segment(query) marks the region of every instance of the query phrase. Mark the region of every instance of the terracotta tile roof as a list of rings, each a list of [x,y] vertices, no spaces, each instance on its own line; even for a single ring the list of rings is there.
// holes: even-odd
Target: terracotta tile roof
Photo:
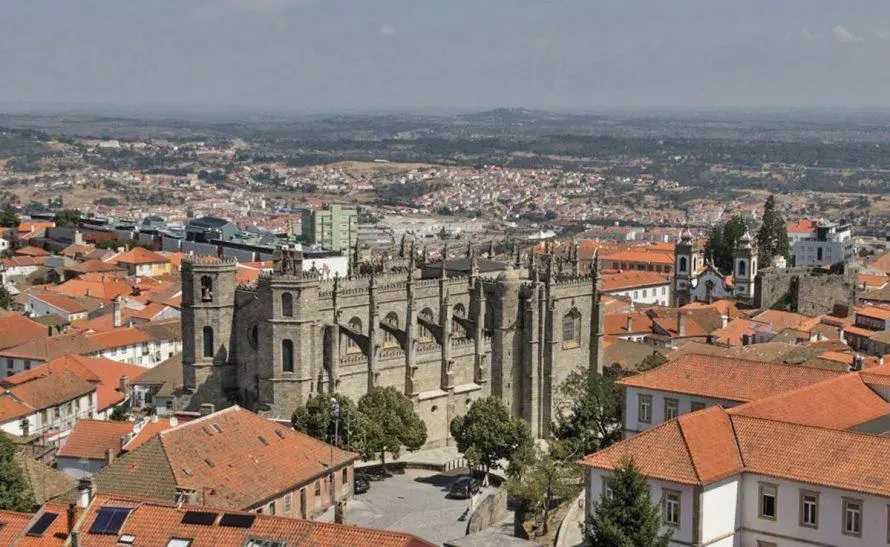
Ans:
[[[239,407],[234,406],[165,431],[104,469],[97,476],[101,492],[134,492],[157,499],[173,500],[176,488],[188,489],[205,492],[205,502],[210,505],[235,509],[251,508],[288,490],[296,488],[326,473],[329,468],[331,453],[329,445]],[[358,455],[334,449],[334,468],[355,460]],[[162,478],[146,484],[144,475],[153,473]]]
[[[87,277],[86,274],[80,278],[72,279],[54,287],[51,291],[70,296],[87,296],[109,301],[119,296],[125,296],[130,295],[133,291],[132,287],[125,281],[115,276],[104,274],[100,276],[93,276]]]
[[[838,376],[839,372],[803,366],[777,364],[723,357],[685,354],[649,371],[618,381],[623,386],[695,395],[741,402],[748,402]]]
[[[0,260],[0,264],[8,268],[35,266],[39,266],[43,263],[32,257],[24,256],[16,256],[9,258]]]
[[[22,452],[16,452],[15,461],[21,470],[33,493],[36,504],[42,504],[53,498],[63,495],[72,489],[76,483],[72,477],[51,467],[46,464],[31,457]]]
[[[865,434],[729,414],[719,406],[686,415],[686,420],[673,420],[583,458],[581,462],[585,466],[608,470],[613,469],[625,458],[631,458],[645,476],[684,484],[701,485],[717,481],[724,477],[744,472],[887,497],[890,493],[890,470],[885,463],[890,457],[890,438]],[[691,421],[697,422],[693,435],[683,434],[691,429],[683,426]],[[695,464],[706,461],[703,473]],[[725,426],[723,420],[728,416],[732,427]]]
[[[245,545],[248,539],[271,540],[297,546],[330,547],[361,546],[390,547],[432,547],[431,543],[406,533],[311,521],[264,514],[244,513],[254,519],[249,527],[219,526],[218,519],[208,525],[182,524],[183,516],[188,510],[207,511],[216,513],[233,512],[224,508],[209,506],[194,507],[188,506],[177,507],[173,505],[125,497],[98,495],[94,499],[79,527],[81,531],[80,542],[84,547],[116,546],[120,535],[132,535],[136,545],[165,546],[171,537],[190,539],[195,546],[236,546]],[[99,510],[103,506],[132,508],[118,534],[110,535],[93,534],[89,532]]]
[[[133,384],[161,386],[156,396],[167,396],[171,395],[179,388],[183,386],[183,374],[182,355],[179,353],[162,362],[156,366],[145,371]]]
[[[615,291],[663,285],[671,283],[671,275],[655,272],[627,270],[628,271],[608,272],[604,273],[601,277],[600,286],[602,291]]]
[[[26,371],[19,372],[0,381],[1,385],[17,385],[63,370],[68,370],[96,386],[97,396],[97,411],[102,411],[125,400],[125,396],[118,389],[120,385],[121,378],[126,376],[129,382],[137,380],[147,369],[99,357],[88,357],[73,355],[65,355]]]
[[[32,293],[31,297],[61,310],[69,314],[76,314],[89,312],[89,308],[79,301],[64,295],[48,291],[37,293]]]
[[[856,308],[856,314],[868,317],[882,320],[886,320],[890,319],[890,309],[877,306],[865,306]]]
[[[97,351],[101,351],[119,347],[131,346],[155,340],[155,338],[137,327],[119,327],[111,330],[92,334],[86,336],[96,349]]]
[[[52,512],[58,515],[44,532],[39,536],[33,536],[27,535],[28,527],[18,537],[13,544],[17,547],[25,547],[34,546],[36,547],[61,546],[65,545],[68,538],[68,526],[67,515],[68,505],[56,502],[49,502],[44,504],[34,516],[34,523],[45,512]],[[75,509],[75,520],[84,512],[80,509]]]
[[[711,332],[715,343],[733,346],[738,346],[742,344],[745,336],[754,336],[757,332],[758,323],[745,319],[737,318],[729,322],[726,326]]]
[[[814,318],[796,313],[779,310],[766,310],[752,317],[752,320],[760,322],[771,326],[774,332],[779,332],[787,328],[792,328],[799,329]]]
[[[890,283],[890,276],[884,275],[875,275],[860,273],[857,276],[857,282],[870,289],[880,289]]]
[[[132,265],[167,263],[171,261],[167,257],[141,247],[134,247],[133,249],[114,258],[113,261],[118,263]]]
[[[122,444],[121,437],[127,436],[132,432],[133,424],[127,421],[99,420],[78,420],[66,440],[64,445],[57,452],[56,457],[78,458],[104,460],[108,449],[113,449],[115,456],[119,453]]]
[[[870,267],[884,272],[890,275],[890,252],[888,252],[872,261],[869,265]]]
[[[44,361],[48,361],[69,354],[85,354],[97,351],[97,347],[89,338],[79,334],[71,334],[35,339],[20,345],[0,350],[0,357],[8,357]]]
[[[69,370],[60,370],[52,373],[38,376],[24,382],[16,384],[7,383],[11,377],[4,378],[3,383],[6,389],[0,396],[0,398],[13,398],[30,409],[28,414],[44,409],[53,407],[95,391],[95,386]],[[0,423],[4,423],[24,415],[15,413],[8,415],[0,413]]]
[[[728,410],[729,414],[761,418],[835,429],[849,429],[855,426],[875,419],[890,414],[890,404],[869,388],[859,373],[849,373],[804,387],[750,402]]]
[[[16,313],[11,313],[7,315],[0,316],[0,350],[18,346],[31,340],[44,338],[48,337],[48,331],[47,327]]]
[[[155,421],[153,417],[142,425],[133,437],[128,441],[124,447],[124,451],[132,451],[138,448],[153,438],[158,434],[171,428],[177,426],[180,421],[178,418],[159,418]],[[184,422],[188,420],[181,420]]]
[[[117,265],[97,259],[90,259],[67,268],[69,270],[83,274],[92,273],[105,273],[119,270],[120,269]]]
[[[660,248],[647,249],[646,247],[637,247],[608,253],[601,256],[602,260],[625,262],[646,263],[668,265],[672,265],[674,261],[674,255],[673,250],[667,251]]]
[[[30,513],[24,513],[4,510],[0,510],[0,545],[13,545],[16,538],[23,534],[28,526],[34,515]]]
[[[788,233],[809,233],[815,231],[816,225],[812,220],[804,218],[795,223],[789,223],[786,228]]]
[[[41,248],[33,246],[27,246],[15,250],[13,254],[19,256],[42,257],[48,256],[51,254],[49,252]]]

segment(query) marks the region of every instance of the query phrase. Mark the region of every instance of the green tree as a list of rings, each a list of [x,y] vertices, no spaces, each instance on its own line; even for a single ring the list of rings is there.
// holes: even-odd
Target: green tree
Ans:
[[[110,416],[110,420],[117,421],[124,421],[128,420],[129,416],[129,410],[123,403],[114,407]]]
[[[724,272],[729,272],[733,271],[733,253],[739,241],[748,228],[746,221],[741,215],[735,215],[721,227],[719,225],[714,227],[710,230],[708,240],[705,246],[705,254],[712,259],[717,268]]]
[[[356,439],[356,447],[367,460],[379,455],[384,471],[386,462],[385,458],[388,451],[398,457],[403,446],[410,451],[418,450],[426,441],[427,435],[426,426],[415,412],[411,401],[401,392],[391,387],[374,387],[361,398],[358,404],[358,426],[361,431],[361,439]]]
[[[340,447],[351,447],[355,442],[356,438],[361,438],[364,419],[358,417],[358,411],[354,402],[347,396],[340,394],[325,394],[319,393],[308,400],[305,405],[297,408],[294,412],[291,419],[292,424],[295,429],[325,442],[331,443],[334,438],[336,425],[337,440],[336,445]],[[335,421],[332,409],[331,398],[336,399],[339,409],[339,422]]]
[[[54,217],[54,221],[57,226],[68,226],[77,225],[82,217],[82,215],[80,211],[76,209],[64,209],[57,212]]]
[[[537,528],[543,536],[548,533],[548,523],[551,510],[561,501],[574,498],[581,490],[581,470],[575,462],[567,462],[564,456],[564,447],[557,441],[551,441],[550,451],[535,447],[532,459],[526,463],[520,477],[511,477],[507,483],[507,489],[510,495],[521,504],[527,515],[531,513],[539,524]]]
[[[774,256],[780,256],[790,260],[790,247],[787,235],[787,229],[784,217],[777,209],[774,195],[770,195],[765,203],[761,226],[757,233],[756,238],[759,258],[762,263],[768,265]]]
[[[35,511],[36,505],[32,491],[26,480],[23,472],[15,460],[15,447],[11,440],[4,434],[0,433],[0,509],[13,511],[28,512]]]
[[[662,354],[657,351],[654,351],[641,361],[636,368],[637,372],[642,372],[656,368],[667,362],[667,358]]]
[[[12,296],[6,288],[0,283],[0,308],[4,309],[9,310],[13,308],[14,301]]]
[[[16,227],[20,224],[20,219],[12,207],[8,202],[0,213],[0,227],[4,227],[9,228]]]
[[[659,505],[651,502],[649,485],[631,460],[625,460],[606,478],[605,485],[608,490],[595,505],[590,525],[586,532],[589,543],[594,547],[667,547],[673,534],[673,529],[668,529],[664,534],[660,534],[661,518]]]
[[[472,467],[480,466],[485,474],[484,481],[487,485],[489,471],[494,468],[499,468],[499,460],[506,459],[512,462],[516,456],[523,452],[521,448],[531,445],[531,437],[527,425],[522,420],[511,417],[509,411],[497,397],[488,397],[474,401],[465,415],[454,418],[450,425],[451,433],[457,443],[458,450],[463,453]]]
[[[568,454],[567,459],[577,459],[584,455],[603,449],[621,439],[621,417],[622,399],[621,394],[615,382],[614,374],[610,372],[602,374],[590,372],[584,367],[574,370],[559,387],[560,398],[557,415],[552,428],[553,436],[563,442]]]

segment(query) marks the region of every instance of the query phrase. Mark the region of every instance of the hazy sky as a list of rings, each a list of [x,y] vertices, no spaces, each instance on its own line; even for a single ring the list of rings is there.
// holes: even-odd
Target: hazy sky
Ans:
[[[483,108],[505,106],[593,109],[617,107],[808,106],[890,107],[890,3],[886,0],[646,0],[6,0],[0,9],[0,103],[70,103],[132,105],[196,105],[211,108],[224,105],[301,111],[367,109]]]

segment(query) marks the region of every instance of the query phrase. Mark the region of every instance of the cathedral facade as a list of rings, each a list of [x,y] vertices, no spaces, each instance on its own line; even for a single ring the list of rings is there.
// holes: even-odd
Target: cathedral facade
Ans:
[[[452,418],[465,413],[473,400],[491,395],[498,397],[515,416],[525,419],[536,436],[545,436],[559,406],[559,387],[570,372],[580,367],[601,369],[602,308],[599,303],[597,267],[588,275],[579,275],[577,257],[569,273],[555,272],[553,257],[540,268],[533,258],[520,270],[520,259],[497,274],[480,275],[474,255],[468,275],[448,276],[444,266],[438,278],[420,279],[413,248],[402,271],[324,280],[302,270],[302,253],[294,247],[282,250],[271,273],[263,274],[253,286],[236,285],[235,262],[208,256],[184,260],[182,270],[183,365],[186,388],[192,393],[192,404],[211,403],[222,406],[236,402],[272,418],[289,419],[295,409],[316,393],[342,393],[356,401],[374,386],[393,386],[410,398],[428,430],[428,446],[445,446],[450,440],[449,425]]]

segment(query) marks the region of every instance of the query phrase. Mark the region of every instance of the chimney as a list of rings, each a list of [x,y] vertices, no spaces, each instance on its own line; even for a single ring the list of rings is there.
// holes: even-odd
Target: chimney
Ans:
[[[77,506],[85,510],[89,505],[92,499],[92,483],[90,478],[83,478],[78,481],[77,500]]]
[[[119,379],[118,391],[126,395],[129,390],[129,381],[127,375],[122,375]]]
[[[687,334],[687,323],[686,312],[682,310],[678,310],[677,317],[677,331],[678,337],[685,337]]]
[[[633,316],[629,313],[626,319],[626,330],[628,333],[633,332]]]
[[[110,465],[114,462],[115,458],[115,452],[113,448],[110,448],[106,449],[106,465]]]
[[[113,327],[117,328],[121,327],[123,323],[122,316],[122,300],[121,296],[117,296],[113,301]]]
[[[860,354],[856,353],[853,357],[853,362],[851,368],[852,371],[860,371],[863,369],[864,359]]]
[[[177,426],[178,424],[178,419],[175,415],[169,417],[169,423],[171,428]]]
[[[159,418],[156,412],[151,416],[151,422],[153,423],[157,423],[159,419]]]
[[[68,535],[71,540],[70,544],[73,547],[77,547],[77,539],[74,531],[77,519],[77,505],[69,502],[66,513],[66,527]]]
[[[73,242],[74,244],[79,245],[83,245],[84,243],[83,235],[82,234],[79,230],[75,229],[74,233]]]
[[[726,315],[721,315],[721,321],[722,327],[720,328],[724,328],[727,326],[728,322],[728,316]]]
[[[215,408],[214,404],[210,403],[202,403],[200,406],[200,416],[206,416],[215,413]]]

